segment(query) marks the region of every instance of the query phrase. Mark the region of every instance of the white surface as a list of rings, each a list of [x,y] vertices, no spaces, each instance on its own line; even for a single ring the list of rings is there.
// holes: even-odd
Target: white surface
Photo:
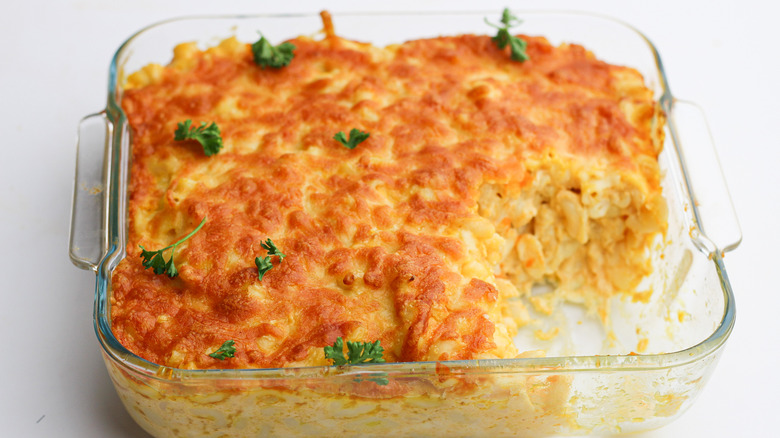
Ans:
[[[506,3],[515,8],[575,9],[595,11],[627,21],[648,35],[661,52],[674,95],[699,103],[706,111],[743,228],[744,243],[725,259],[737,300],[737,323],[722,359],[701,397],[686,414],[669,426],[642,437],[771,436],[778,413],[780,384],[780,349],[777,342],[780,295],[776,290],[778,231],[780,172],[780,142],[775,132],[780,122],[780,91],[777,19],[780,8],[776,2],[669,1],[641,2],[618,1],[474,2],[463,1],[329,2],[173,1],[102,2],[91,0],[50,2],[28,1],[6,2],[0,18],[0,123],[4,145],[0,165],[0,267],[4,281],[0,301],[0,435],[35,437],[145,437],[125,412],[105,372],[92,326],[93,274],[71,266],[66,253],[75,150],[74,139],[79,118],[105,107],[108,62],[119,44],[138,28],[162,19],[198,13],[238,13],[370,10],[500,10]]]

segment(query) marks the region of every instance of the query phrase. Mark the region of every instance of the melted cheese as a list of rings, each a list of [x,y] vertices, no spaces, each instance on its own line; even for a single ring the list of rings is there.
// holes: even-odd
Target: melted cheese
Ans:
[[[549,295],[529,297],[537,311],[548,312],[559,299],[581,302],[605,316],[607,299],[616,294],[633,292],[650,269],[649,245],[667,227],[656,159],[662,144],[663,115],[637,71],[601,62],[579,45],[552,46],[543,38],[527,37],[530,62],[514,63],[485,36],[466,35],[419,40],[382,48],[329,35],[322,40],[297,37],[294,61],[280,70],[255,66],[249,45],[231,39],[203,52],[190,43],[178,46],[170,66],[151,65],[129,77],[122,103],[133,130],[127,256],[112,274],[112,323],[115,336],[133,352],[153,362],[179,368],[254,368],[327,365],[322,349],[340,337],[355,341],[381,341],[387,362],[516,357],[524,349],[511,341],[529,314],[518,297],[529,296],[532,284],[551,281],[557,288]],[[179,277],[156,275],[142,267],[139,244],[149,249],[165,248],[206,219],[205,227],[175,250]],[[217,122],[226,147],[209,158],[195,141],[173,141],[178,122]],[[286,256],[259,280],[254,258],[267,255],[260,244],[270,237]],[[370,138],[350,151],[332,138],[337,132],[354,128],[369,132]],[[236,341],[236,357],[222,362],[207,356],[228,339]]]

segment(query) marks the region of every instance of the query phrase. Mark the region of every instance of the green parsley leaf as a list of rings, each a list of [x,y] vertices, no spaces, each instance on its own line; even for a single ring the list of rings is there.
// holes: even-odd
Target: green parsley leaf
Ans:
[[[523,62],[529,59],[529,58],[526,52],[527,45],[526,41],[516,37],[511,37],[510,41],[509,41],[511,53],[511,59],[519,62]]]
[[[265,258],[255,257],[255,263],[258,269],[258,280],[262,280],[264,276],[273,266],[271,262],[271,256],[266,256]]]
[[[383,355],[384,349],[381,347],[379,339],[373,343],[369,342],[355,342],[347,341],[348,353],[347,357],[343,353],[343,340],[339,336],[332,346],[325,346],[324,349],[326,359],[331,359],[334,365],[338,366],[350,364],[371,363],[384,363]]]
[[[505,8],[502,13],[501,23],[508,27],[512,27],[513,26],[518,25],[523,22],[512,14],[508,8]]]
[[[374,343],[368,342],[347,342],[348,354],[344,355],[342,338],[339,336],[332,346],[325,346],[324,351],[326,359],[332,360],[334,366],[339,366],[351,364],[372,363],[384,363],[383,354],[384,350],[378,339]],[[353,380],[359,382],[366,380],[374,382],[380,385],[387,385],[389,381],[386,373],[377,373],[368,378],[358,377]]]
[[[509,32],[509,28],[520,24],[522,21],[512,14],[508,8],[504,8],[502,15],[501,22],[504,26],[500,26],[490,23],[485,17],[485,22],[489,25],[498,29],[498,34],[491,39],[498,48],[503,50],[508,44],[510,48],[511,58],[514,61],[523,62],[530,59],[526,52],[527,42],[513,35]]]
[[[267,254],[270,256],[278,256],[280,261],[287,256],[279,251],[279,250],[269,237],[265,243],[261,243],[262,247],[267,250]]]
[[[174,140],[179,141],[190,139],[196,140],[202,145],[204,153],[208,156],[214,155],[220,151],[224,145],[222,140],[220,130],[214,121],[209,125],[203,121],[199,127],[192,127],[192,121],[189,119],[184,122],[178,123],[175,135]]]
[[[259,280],[262,280],[266,272],[273,268],[273,265],[270,257],[275,256],[279,257],[279,264],[286,256],[275,245],[269,237],[265,242],[261,242],[261,247],[267,251],[267,256],[263,258],[257,257],[255,259],[255,263],[258,269],[258,276]]]
[[[252,50],[254,57],[254,62],[263,69],[270,67],[278,69],[285,66],[289,65],[294,56],[293,50],[297,47],[293,44],[286,41],[277,46],[273,46],[262,34],[260,39],[252,45]]]
[[[172,278],[176,277],[178,275],[178,271],[175,266],[174,261],[175,250],[177,246],[187,240],[203,227],[207,219],[205,217],[200,224],[191,232],[183,238],[173,244],[156,251],[151,251],[147,250],[141,245],[139,245],[142,250],[141,255],[140,255],[143,259],[142,265],[147,269],[152,267],[154,274],[165,274]],[[169,249],[171,249],[170,259],[166,261],[163,255],[163,252]]]
[[[215,352],[209,354],[210,357],[221,360],[226,360],[224,359],[235,357],[236,348],[233,340],[228,340],[223,343]]]
[[[349,141],[346,137],[343,131],[338,132],[333,138],[341,143],[346,147],[350,149],[354,149],[357,145],[368,139],[371,135],[367,132],[363,132],[357,129],[353,128],[349,134]]]
[[[141,256],[144,260],[142,263],[145,269],[152,268],[155,274],[161,274],[165,272],[167,268],[167,264],[162,254],[162,250],[158,251],[149,251],[145,249],[142,245],[139,245],[142,250]]]

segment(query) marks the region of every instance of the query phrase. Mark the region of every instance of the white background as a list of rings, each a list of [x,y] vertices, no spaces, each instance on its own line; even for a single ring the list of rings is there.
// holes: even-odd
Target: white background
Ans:
[[[477,1],[314,2],[208,1],[5,1],[0,21],[0,254],[0,435],[12,437],[145,437],[124,411],[105,372],[92,326],[93,273],[75,269],[67,258],[67,240],[75,154],[75,132],[80,118],[105,107],[109,59],[123,40],[141,27],[166,18],[203,13],[252,13],[389,10],[499,10],[504,7],[595,11],[624,20],[644,32],[660,50],[674,95],[699,103],[705,109],[743,229],[744,243],[725,259],[737,300],[737,323],[721,361],[704,392],[691,409],[671,425],[642,437],[741,436],[768,436],[776,432],[780,406],[780,334],[777,249],[780,178],[780,56],[777,3],[765,1],[548,1],[543,2]]]

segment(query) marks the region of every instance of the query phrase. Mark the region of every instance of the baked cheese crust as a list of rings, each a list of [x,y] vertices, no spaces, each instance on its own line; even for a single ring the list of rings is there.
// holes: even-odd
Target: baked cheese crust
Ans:
[[[277,70],[255,66],[250,46],[231,38],[203,52],[193,44],[179,45],[169,66],[150,65],[129,76],[122,102],[133,132],[127,252],[112,277],[111,311],[114,334],[129,350],[152,362],[177,368],[257,368],[328,365],[322,349],[336,340],[381,341],[387,362],[516,357],[521,352],[511,339],[528,317],[525,303],[531,302],[537,311],[549,312],[557,300],[580,302],[605,316],[609,297],[633,292],[650,269],[649,248],[667,224],[657,159],[663,142],[663,114],[637,70],[603,63],[579,45],[552,46],[543,38],[527,36],[529,62],[515,63],[486,36],[465,35],[417,40],[382,48],[329,35],[319,40],[299,36],[291,65]],[[162,249],[191,231],[206,217],[204,228],[176,249],[175,262],[180,274],[172,279],[143,268],[139,247]],[[208,158],[196,141],[173,141],[178,122],[217,122],[226,146]],[[269,238],[288,256],[259,279],[254,259],[267,253],[260,245]],[[333,139],[335,133],[354,128],[371,133],[369,139],[350,150]],[[207,356],[228,339],[235,340],[235,357],[223,361]],[[532,297],[532,284],[553,283],[555,292]]]

